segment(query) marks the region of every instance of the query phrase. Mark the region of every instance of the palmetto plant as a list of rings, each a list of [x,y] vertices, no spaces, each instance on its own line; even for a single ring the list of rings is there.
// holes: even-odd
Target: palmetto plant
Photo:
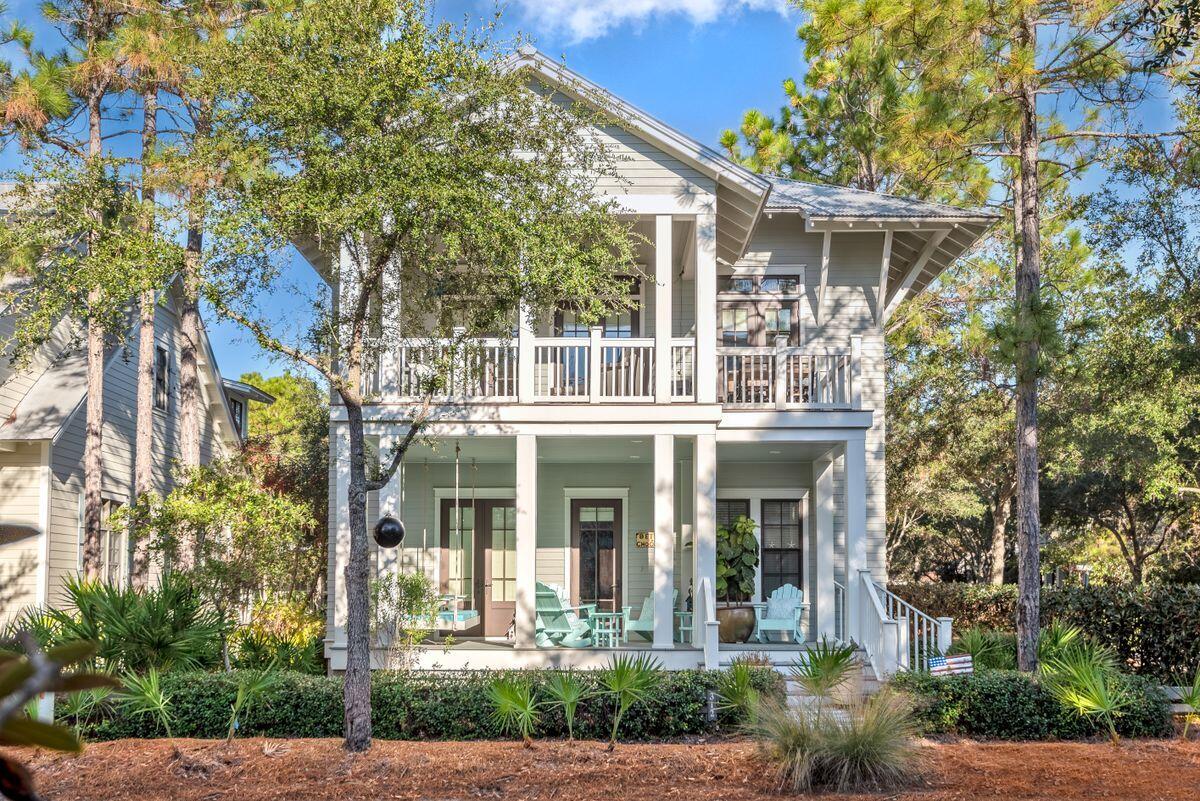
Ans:
[[[136,716],[149,716],[161,725],[169,741],[173,739],[171,725],[174,719],[171,709],[171,696],[162,689],[159,671],[152,668],[143,675],[128,673],[122,679],[122,688],[119,694],[119,700],[129,714]]]
[[[836,692],[849,682],[858,666],[854,656],[855,652],[854,646],[830,641],[823,637],[821,641],[811,648],[800,658],[793,663],[789,670],[791,677],[796,681],[811,695],[817,699],[817,716],[821,716],[823,708]]]
[[[243,671],[237,678],[237,691],[234,702],[231,706],[231,716],[229,722],[227,737],[227,742],[232,742],[235,734],[240,725],[240,717],[243,712],[248,712],[251,707],[264,697],[280,683],[282,678],[273,665],[265,669]]]
[[[574,740],[573,725],[576,712],[579,704],[588,697],[591,693],[573,673],[566,671],[552,674],[545,685],[546,692],[551,698],[554,705],[561,706],[567,726],[569,740]]]
[[[1038,642],[1038,652],[1039,664],[1062,657],[1068,651],[1081,645],[1086,638],[1083,632],[1080,628],[1062,623],[1061,621],[1055,620],[1041,630]]]
[[[1116,729],[1116,718],[1132,703],[1133,698],[1121,680],[1120,675],[1106,662],[1103,651],[1076,648],[1068,651],[1064,656],[1047,662],[1043,670],[1043,679],[1051,691],[1060,702],[1081,716],[1096,718],[1106,726],[1112,743],[1117,744],[1119,739]]]
[[[754,666],[746,661],[735,660],[729,669],[720,674],[718,681],[717,692],[720,699],[718,708],[733,713],[743,720],[751,718],[760,701],[760,694],[753,684]]]
[[[606,694],[612,695],[615,708],[608,750],[614,750],[621,719],[631,706],[645,700],[661,678],[659,662],[644,655],[633,657],[629,655],[621,655],[613,658],[608,668],[601,671],[600,682]]]
[[[948,652],[950,654],[970,654],[976,669],[1012,669],[1016,667],[1016,655],[1015,638],[1011,635],[999,632],[988,631],[975,627],[963,631],[954,641]]]
[[[1200,668],[1198,668],[1190,686],[1185,685],[1181,688],[1180,703],[1186,705],[1190,711],[1185,715],[1182,738],[1187,739],[1190,724],[1200,716]]]
[[[489,685],[487,692],[492,705],[492,717],[505,732],[513,732],[520,735],[526,747],[532,747],[532,735],[541,714],[541,702],[536,700],[533,689],[528,682],[509,678],[497,678]]]

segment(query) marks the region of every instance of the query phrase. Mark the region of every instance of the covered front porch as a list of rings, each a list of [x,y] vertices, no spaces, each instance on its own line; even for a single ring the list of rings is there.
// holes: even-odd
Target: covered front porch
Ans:
[[[369,498],[368,521],[390,513],[404,520],[407,532],[402,547],[374,551],[377,572],[424,572],[443,599],[438,634],[419,657],[420,666],[438,669],[521,667],[584,667],[605,665],[613,651],[650,651],[667,667],[715,667],[748,650],[792,654],[819,638],[849,639],[847,575],[856,576],[851,560],[867,547],[846,549],[848,526],[866,505],[865,482],[846,477],[863,445],[861,434],[762,442],[734,438],[721,442],[714,431],[615,436],[526,434],[483,436],[442,436],[414,448],[391,484]],[[780,588],[794,587],[803,605],[794,631],[765,630],[745,645],[718,643],[716,612],[716,531],[741,516],[754,520],[761,550],[752,602],[767,605]],[[338,669],[341,616],[335,593],[335,623],[327,650],[333,668]],[[378,452],[387,453],[396,430],[371,436]]]

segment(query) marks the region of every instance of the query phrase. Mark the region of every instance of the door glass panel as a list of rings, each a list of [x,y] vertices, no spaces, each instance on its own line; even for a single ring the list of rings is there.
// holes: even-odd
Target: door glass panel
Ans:
[[[492,507],[491,523],[491,602],[515,602],[515,567],[516,563],[515,544],[515,507]]]
[[[616,611],[616,599],[617,566],[615,544],[615,508],[607,506],[583,506],[579,508],[579,572],[580,580],[579,597],[581,603],[589,604],[594,603],[602,611]]]
[[[469,607],[473,601],[473,564],[475,517],[474,509],[470,506],[456,508],[451,505],[448,557],[448,570],[447,589],[451,595],[465,596],[464,606]]]

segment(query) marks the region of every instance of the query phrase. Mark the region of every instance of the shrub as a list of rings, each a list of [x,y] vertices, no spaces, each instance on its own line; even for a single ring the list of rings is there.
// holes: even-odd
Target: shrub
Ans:
[[[274,667],[280,670],[300,672],[319,675],[325,672],[322,654],[323,621],[303,604],[282,599],[262,601],[256,604],[249,624],[238,628],[230,637],[231,664],[234,668],[260,670]]]
[[[1016,646],[1015,637],[1004,632],[986,631],[976,627],[963,631],[956,637],[949,650],[948,654],[971,654],[976,669],[1011,670],[1016,669]]]
[[[530,685],[516,678],[506,677],[497,677],[488,687],[488,696],[491,704],[493,721],[506,733],[516,733],[520,735],[526,747],[532,746],[532,735],[540,717],[542,704],[537,701]]]
[[[763,756],[778,767],[779,789],[802,793],[816,789],[831,789],[840,792],[855,789],[885,789],[897,786],[912,778],[916,772],[918,752],[913,739],[916,729],[908,703],[903,697],[886,690],[861,703],[832,715],[820,716],[804,711],[793,710],[777,702],[765,703],[748,729],[757,739]]]
[[[1101,732],[1101,722],[1091,718],[1081,718],[1065,707],[1043,682],[1017,671],[983,671],[975,674],[940,677],[919,673],[902,673],[892,679],[891,685],[914,698],[914,714],[923,731],[928,734],[949,733],[973,737],[1018,740],[1072,739],[1090,738]],[[1165,696],[1155,682],[1141,677],[1118,674],[1114,680],[1131,699],[1116,721],[1116,732],[1127,737],[1166,737],[1173,731],[1170,710]]]
[[[379,671],[372,674],[373,731],[379,739],[498,739],[504,734],[486,712],[490,707],[486,689],[495,678],[507,676],[527,681],[540,697],[550,697],[544,686],[556,671],[430,673]],[[239,735],[284,738],[341,736],[343,719],[341,678],[312,676],[281,672],[278,684],[240,718]],[[633,741],[710,733],[715,725],[707,720],[708,693],[718,690],[721,672],[672,671],[662,673],[659,683],[643,702],[630,707],[620,722],[622,736]],[[227,673],[171,673],[162,675],[162,688],[171,698],[174,737],[225,738],[232,706],[236,700],[239,672]],[[151,720],[130,715],[117,704],[104,701],[80,719],[69,714],[65,704],[57,712],[90,740],[163,736],[164,731]],[[598,671],[578,671],[574,674],[588,695],[577,705],[573,734],[586,739],[608,739],[612,728],[614,706],[610,697],[602,697]],[[544,709],[538,728],[543,737],[567,736],[567,727],[562,707],[555,705]],[[754,670],[754,687],[765,697],[782,697],[779,674],[767,669]],[[737,726],[744,718],[732,715],[725,720]]]
[[[1042,591],[1042,625],[1052,626],[1056,623],[1077,628],[1100,645],[1111,649],[1128,671],[1169,682],[1178,675],[1192,675],[1200,666],[1200,585],[1123,585],[1066,586]],[[935,616],[954,617],[958,631],[974,628],[1008,632],[1014,631],[1016,587],[954,583],[895,584],[889,588],[921,610]]]

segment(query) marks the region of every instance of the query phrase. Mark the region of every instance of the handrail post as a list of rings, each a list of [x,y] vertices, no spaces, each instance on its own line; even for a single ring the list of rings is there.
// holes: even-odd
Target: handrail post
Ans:
[[[518,312],[517,368],[518,386],[518,402],[522,404],[532,403],[534,398],[534,377],[535,373],[534,334],[529,308],[522,303]]]
[[[594,404],[601,402],[603,381],[602,374],[603,357],[602,348],[602,335],[603,329],[599,326],[593,326],[589,330],[588,377],[588,384],[590,392],[590,402]]]
[[[950,617],[936,617],[937,627],[937,638],[936,647],[938,652],[944,655],[949,649],[953,640],[953,619]]]
[[[787,369],[788,363],[788,338],[783,335],[777,335],[774,340],[774,382],[775,409],[782,410],[787,408],[788,394]]]
[[[907,670],[911,669],[911,639],[910,618],[904,614],[896,618],[897,628],[897,662],[900,669]]]
[[[862,355],[862,336],[855,335],[851,337],[850,391],[851,408],[857,410],[862,408],[861,379],[862,369],[861,365]]]

